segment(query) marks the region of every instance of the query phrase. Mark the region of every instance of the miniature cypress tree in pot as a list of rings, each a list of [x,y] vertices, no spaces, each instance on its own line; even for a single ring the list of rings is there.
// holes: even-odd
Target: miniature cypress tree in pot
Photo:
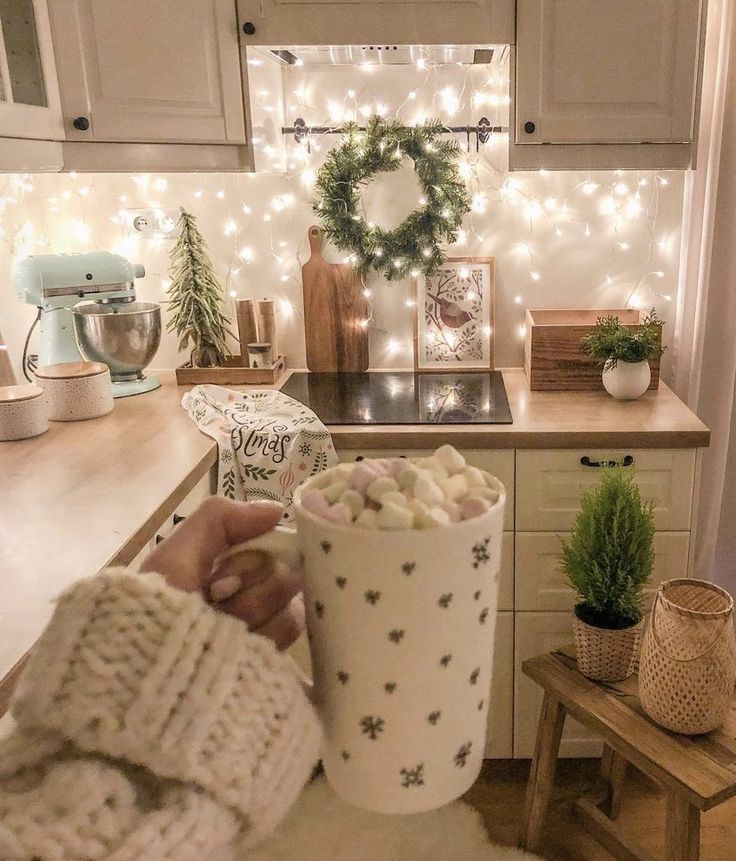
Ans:
[[[653,546],[655,530],[652,502],[643,502],[631,469],[616,465],[602,467],[600,486],[583,496],[580,511],[569,539],[563,542],[561,570],[579,598],[574,613],[574,632],[579,670],[586,676],[603,681],[619,681],[631,675],[635,668],[642,634],[644,605],[644,589],[651,576],[655,556]]]

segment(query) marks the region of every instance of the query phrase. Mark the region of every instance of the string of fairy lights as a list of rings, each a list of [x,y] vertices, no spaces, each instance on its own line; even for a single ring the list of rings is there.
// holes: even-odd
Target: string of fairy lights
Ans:
[[[176,176],[137,174],[112,180],[106,175],[65,174],[58,177],[55,192],[39,199],[39,187],[52,187],[34,175],[6,175],[0,179],[0,247],[13,260],[31,253],[101,249],[139,258],[145,249],[169,248],[172,237],[164,233],[142,240],[131,235],[130,210],[139,206],[161,211],[181,205],[199,214],[209,210],[205,236],[216,212],[229,255],[215,260],[230,296],[263,295],[265,281],[285,320],[293,318],[301,284],[301,267],[307,257],[306,228],[314,219],[311,208],[315,179],[327,152],[341,141],[336,133],[312,133],[299,142],[280,132],[280,124],[302,116],[308,126],[341,126],[347,122],[364,123],[373,114],[412,125],[437,117],[447,126],[463,123],[474,125],[483,114],[494,128],[508,125],[508,67],[503,63],[487,66],[436,63],[416,49],[412,67],[391,67],[368,63],[352,67],[334,66],[331,87],[325,69],[315,83],[313,66],[299,63],[281,70],[282,89],[257,83],[251,91],[253,146],[259,173],[188,176],[185,187]],[[525,289],[544,289],[548,262],[593,240],[600,260],[600,286],[621,287],[620,303],[643,309],[670,301],[674,278],[672,254],[676,236],[659,228],[658,213],[672,179],[658,171],[536,172],[509,173],[506,166],[507,132],[492,131],[487,142],[476,146],[475,137],[455,134],[462,148],[457,168],[467,184],[471,205],[454,244],[446,250],[453,256],[510,254],[527,275],[513,289],[513,306],[519,306],[518,331],[523,336],[523,310],[527,303]],[[523,227],[509,249],[494,246],[494,225],[512,216]],[[363,277],[366,298],[375,304],[380,291],[395,289],[371,271]],[[119,239],[111,249],[108,232],[97,231],[101,211],[119,228]],[[386,347],[388,354],[407,348],[386,331]],[[50,247],[49,234],[68,236],[69,248]],[[249,59],[255,80],[259,67],[269,61],[255,53]],[[153,272],[161,281],[162,299],[168,286],[167,271]],[[374,326],[373,305],[362,325]],[[410,210],[421,204],[421,198],[407,202]],[[29,202],[34,216],[24,217]]]

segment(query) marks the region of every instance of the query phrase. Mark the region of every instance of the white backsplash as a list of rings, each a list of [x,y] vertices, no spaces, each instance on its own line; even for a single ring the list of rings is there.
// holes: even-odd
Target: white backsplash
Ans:
[[[131,237],[127,209],[184,207],[195,214],[227,293],[241,297],[270,297],[278,300],[278,351],[286,354],[290,367],[305,366],[300,268],[308,256],[307,229],[316,220],[311,211],[311,181],[327,149],[339,140],[336,136],[318,136],[310,150],[279,134],[282,115],[287,126],[299,115],[309,124],[337,125],[354,116],[359,122],[376,110],[408,122],[439,115],[447,125],[473,125],[484,115],[493,125],[507,126],[507,71],[505,66],[379,67],[291,67],[282,74],[253,54],[254,136],[257,140],[258,164],[267,168],[255,174],[197,174],[139,175],[115,174],[0,176],[0,327],[17,368],[33,309],[18,302],[9,277],[14,259],[29,253],[113,250],[145,265],[148,275],[137,283],[139,299],[165,302],[171,240]],[[475,205],[463,224],[462,240],[448,249],[451,256],[491,255],[496,258],[495,357],[498,368],[522,363],[522,329],[525,307],[620,307],[628,303],[657,308],[666,322],[665,341],[673,334],[684,181],[683,172],[542,172],[509,174],[506,169],[506,134],[498,133],[477,152],[474,135],[461,163]],[[407,306],[409,283],[386,283],[373,272],[366,280],[374,310],[371,338],[371,367],[410,367],[412,363],[412,309]],[[377,179],[363,199],[370,220],[392,225],[416,205],[418,190],[410,165],[397,174]],[[175,336],[166,334],[153,366],[171,368],[185,359],[177,353]],[[331,252],[333,261],[347,256]],[[464,133],[457,138],[466,149]]]

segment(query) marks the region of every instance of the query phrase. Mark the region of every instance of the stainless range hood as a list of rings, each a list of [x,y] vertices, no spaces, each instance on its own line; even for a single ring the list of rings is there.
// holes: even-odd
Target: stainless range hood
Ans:
[[[367,63],[377,65],[415,65],[421,61],[428,65],[445,64],[491,64],[508,46],[442,46],[358,45],[356,46],[314,46],[294,47],[287,49],[271,49],[273,54],[284,63],[291,65],[359,65]]]

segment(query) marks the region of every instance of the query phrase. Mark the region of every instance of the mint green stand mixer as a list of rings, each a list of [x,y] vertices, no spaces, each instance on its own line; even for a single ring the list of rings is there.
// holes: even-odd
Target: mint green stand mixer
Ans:
[[[31,255],[18,263],[12,277],[20,300],[38,307],[40,323],[38,367],[65,362],[92,361],[105,363],[110,369],[114,397],[123,397],[153,390],[160,386],[159,379],[144,376],[143,370],[153,359],[161,340],[161,310],[159,304],[136,301],[134,280],[145,275],[144,266],[130,262],[121,256],[106,252],[80,254]],[[27,359],[24,355],[23,365],[26,370]]]

